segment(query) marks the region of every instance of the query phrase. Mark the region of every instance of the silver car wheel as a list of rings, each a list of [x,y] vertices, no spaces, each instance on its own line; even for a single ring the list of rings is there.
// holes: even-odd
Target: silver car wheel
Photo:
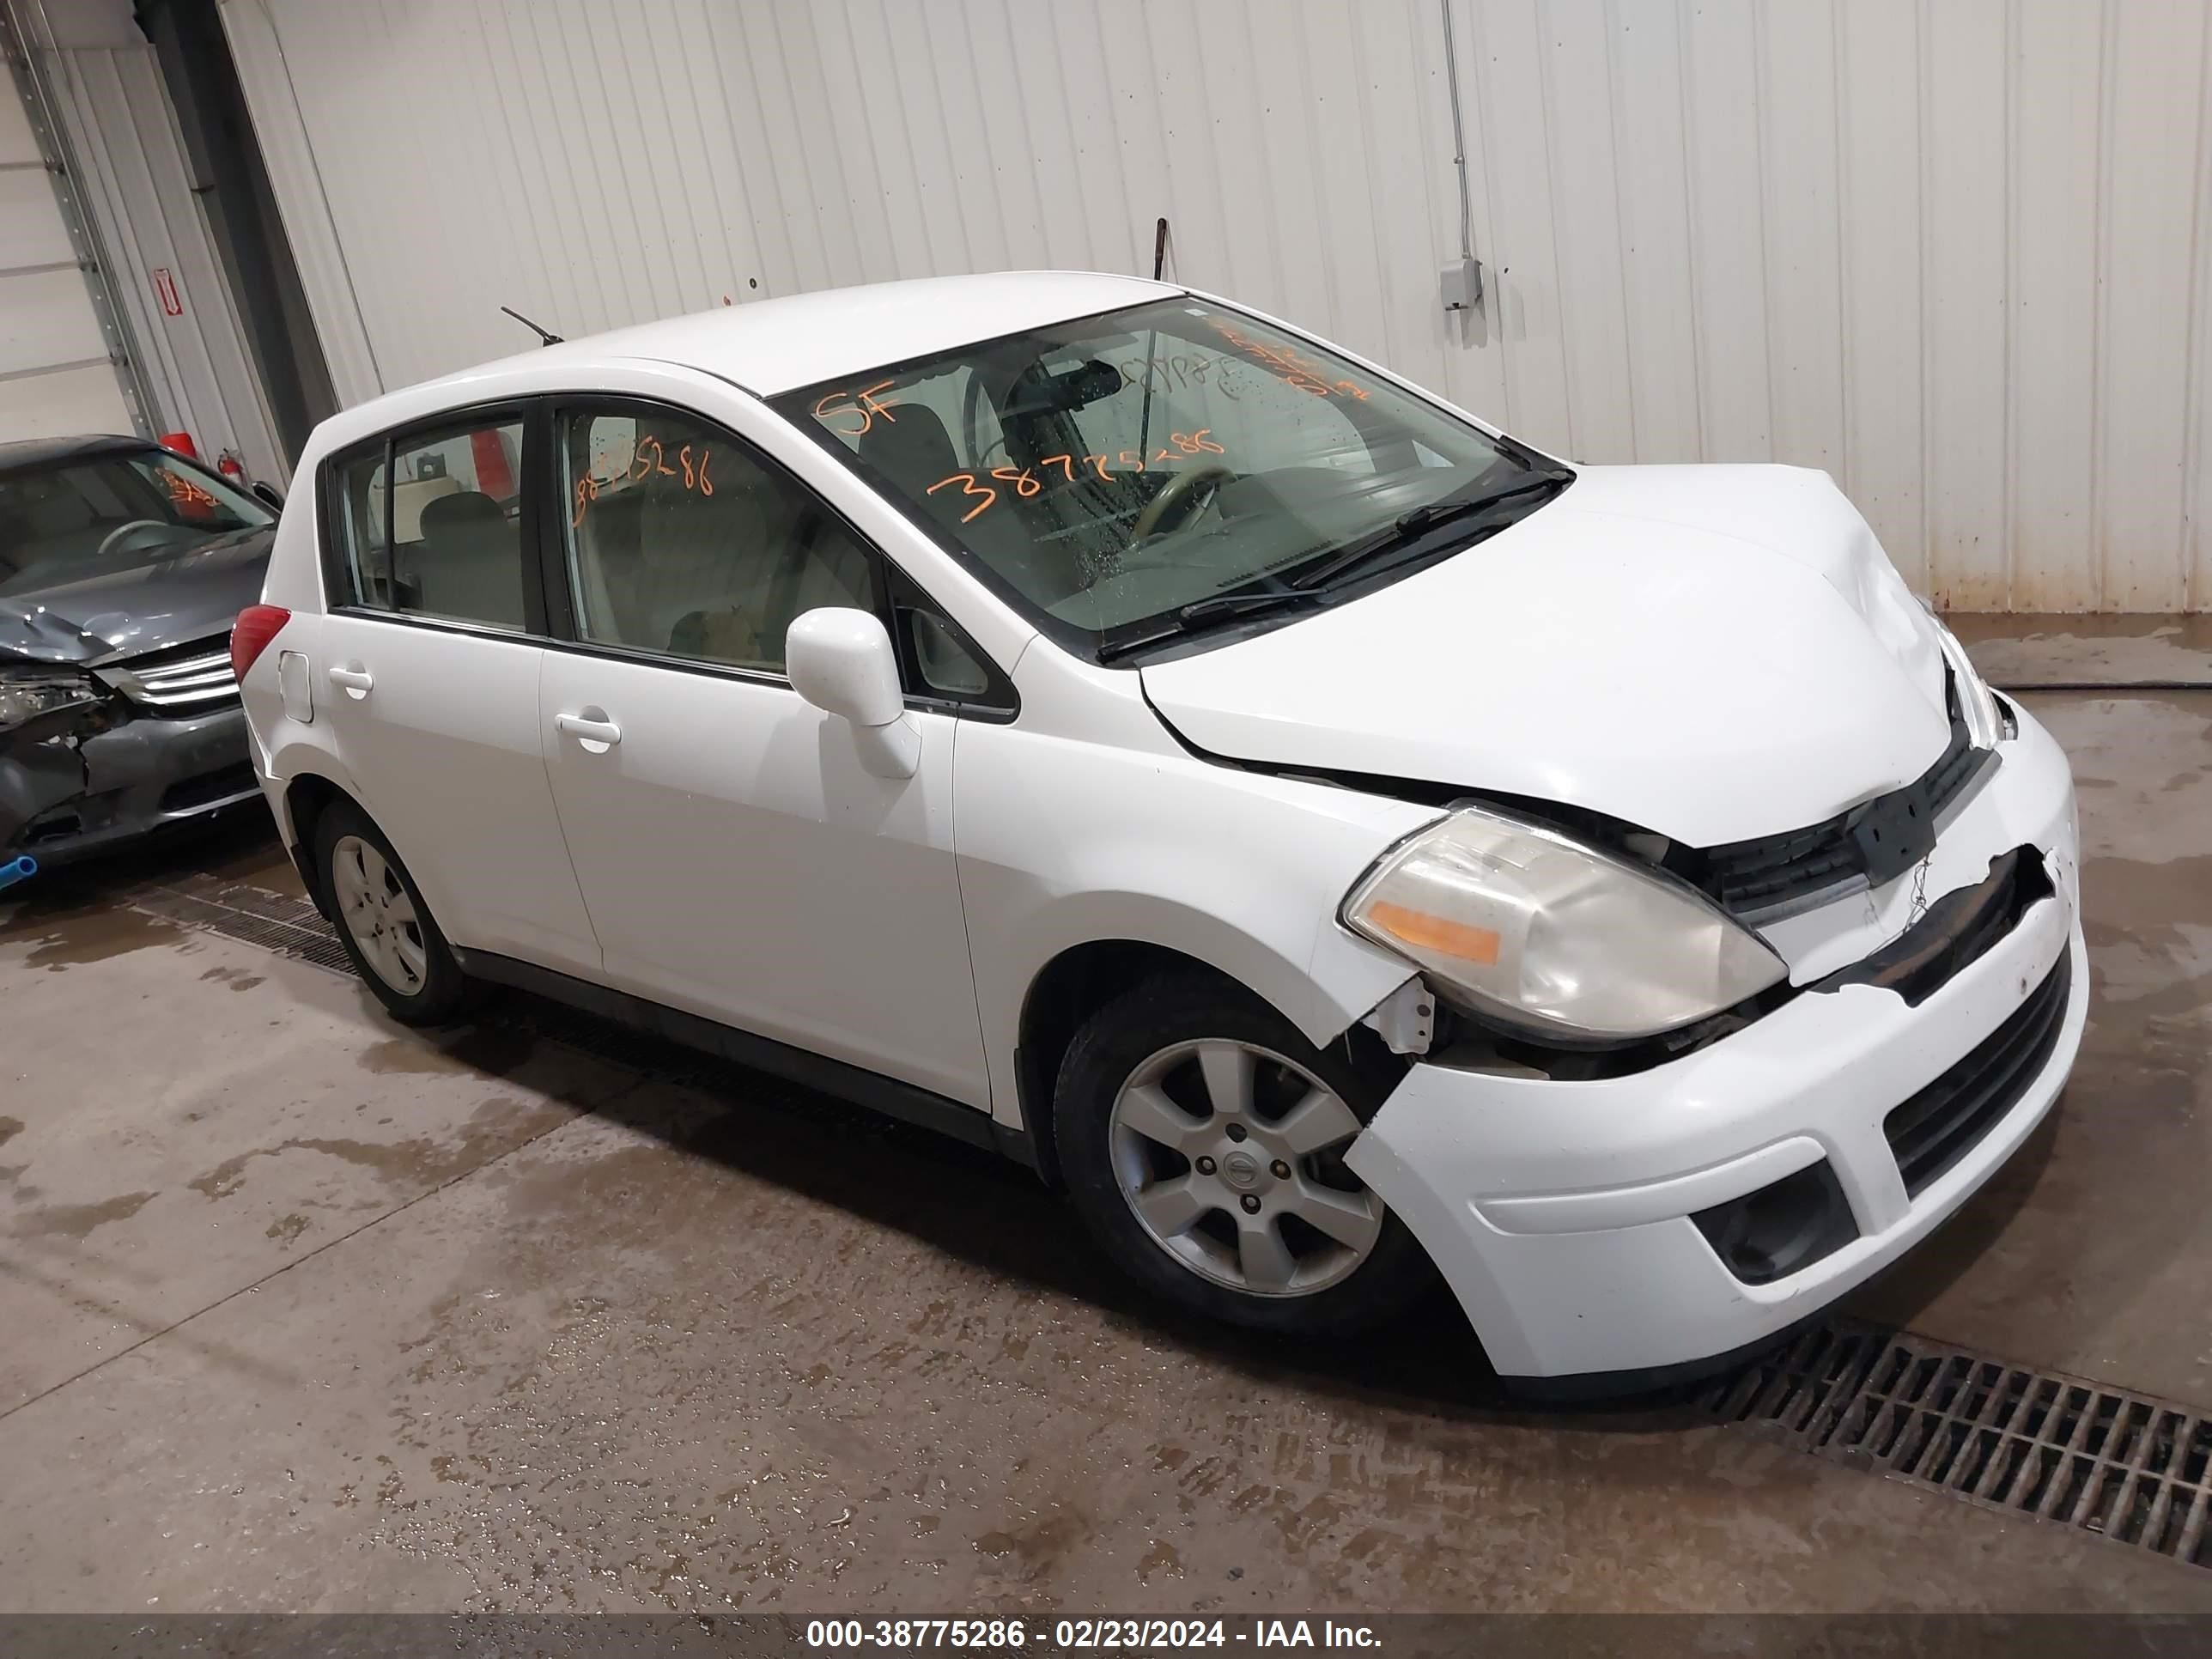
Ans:
[[[1108,1141],[1120,1189],[1145,1232],[1188,1270],[1229,1288],[1267,1297],[1311,1295],[1343,1281],[1369,1257],[1380,1237],[1385,1212],[1381,1200],[1349,1174],[1337,1155],[1364,1127],[1355,1112],[1332,1088],[1303,1066],[1272,1050],[1227,1038],[1178,1043],[1154,1053],[1131,1073],[1115,1098]]]
[[[334,842],[331,858],[333,891],[348,931],[365,962],[387,987],[406,997],[422,990],[429,963],[420,921],[405,885],[377,848],[358,836],[344,836]]]

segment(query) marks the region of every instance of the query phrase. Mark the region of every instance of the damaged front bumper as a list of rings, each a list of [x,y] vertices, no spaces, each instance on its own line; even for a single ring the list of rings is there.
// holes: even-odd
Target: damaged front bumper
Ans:
[[[1413,1065],[1346,1161],[1406,1221],[1457,1296],[1500,1374],[1537,1393],[1608,1393],[1682,1379],[1778,1338],[1905,1254],[1954,1211],[2021,1147],[2057,1097],[2081,1043],[2090,981],[2078,905],[2076,826],[2070,775],[2057,744],[2025,714],[1996,774],[1944,831],[1924,875],[1840,901],[1850,925],[1800,943],[1802,993],[1747,1026],[1683,1056],[1626,1075],[1577,1080],[1429,1061]],[[1836,967],[1831,941],[1850,937],[1857,949],[1917,938],[1903,924],[1917,913],[1947,939],[1960,933],[1943,897],[1979,881],[2014,851],[2037,866],[2021,888],[1989,881],[1994,918],[1963,966],[1924,963],[1906,948],[1880,974]]]
[[[233,705],[184,719],[143,714],[115,721],[112,704],[85,711],[63,728],[18,732],[0,741],[0,862],[27,854],[44,869],[58,866],[183,821],[197,818],[259,797],[259,788],[251,764],[246,722],[242,708]]]

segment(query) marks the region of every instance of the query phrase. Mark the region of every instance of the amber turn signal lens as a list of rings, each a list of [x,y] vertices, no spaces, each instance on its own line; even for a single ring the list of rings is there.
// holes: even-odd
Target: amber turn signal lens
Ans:
[[[1438,917],[1387,901],[1378,901],[1369,906],[1369,920],[1407,945],[1434,951],[1479,964],[1493,965],[1498,961],[1500,938],[1496,931]]]

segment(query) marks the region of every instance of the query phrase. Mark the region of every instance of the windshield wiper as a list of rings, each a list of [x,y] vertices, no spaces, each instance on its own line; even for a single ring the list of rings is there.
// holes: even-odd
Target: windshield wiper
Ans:
[[[1351,544],[1291,580],[1292,587],[1299,591],[1316,591],[1346,572],[1415,543],[1441,526],[1484,513],[1521,495],[1563,487],[1574,475],[1560,470],[1547,469],[1533,478],[1476,496],[1444,498],[1419,506],[1401,514],[1389,528]]]
[[[1504,434],[1495,434],[1489,439],[1492,445],[1527,471],[1534,472],[1557,470],[1547,460],[1513,439]]]
[[[1208,623],[1279,610],[1309,607],[1329,602],[1328,595],[1290,587],[1220,593],[1184,605],[1159,626],[1136,635],[1102,643],[1096,652],[1097,659],[1104,662],[1176,637],[1201,631]]]

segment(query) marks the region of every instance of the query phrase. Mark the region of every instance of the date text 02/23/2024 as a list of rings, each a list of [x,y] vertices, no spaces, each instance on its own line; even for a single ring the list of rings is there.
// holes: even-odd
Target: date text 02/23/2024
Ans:
[[[899,1650],[941,1648],[1081,1651],[1229,1647],[1285,1648],[1310,1647],[1376,1649],[1381,1643],[1370,1626],[1328,1620],[1285,1619],[1221,1620],[1118,1619],[1059,1619],[1048,1626],[1018,1619],[814,1620],[805,1627],[808,1648]]]

